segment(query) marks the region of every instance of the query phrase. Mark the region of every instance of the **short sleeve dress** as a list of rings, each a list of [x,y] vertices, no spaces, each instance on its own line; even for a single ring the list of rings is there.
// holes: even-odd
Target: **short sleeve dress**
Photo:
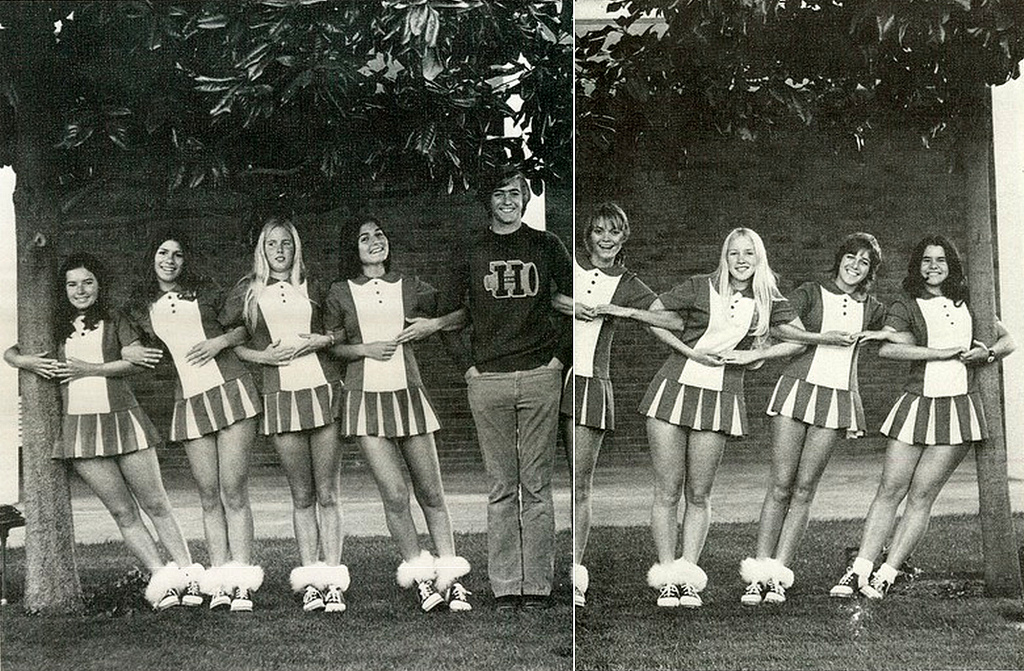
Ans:
[[[72,380],[61,386],[65,414],[62,429],[62,440],[55,444],[53,458],[76,459],[118,456],[156,446],[162,442],[159,433],[139,404],[126,378],[90,376]],[[73,320],[73,331],[58,348],[58,358],[63,361],[73,358],[90,363],[104,363],[121,360],[120,348],[137,339],[137,334],[128,322],[119,315],[99,320],[93,328],[86,328],[83,315]]]
[[[441,427],[424,387],[411,344],[399,344],[390,360],[380,361],[366,357],[348,362],[338,415],[339,429],[344,435],[359,436],[403,437],[432,433]],[[390,272],[381,277],[344,280],[333,283],[328,293],[324,317],[327,330],[337,333],[342,332],[344,341],[353,344],[393,340],[405,327],[407,319],[414,317],[434,317],[437,311],[437,290],[417,278]]]
[[[860,345],[848,347],[824,345],[812,345],[787,365],[778,381],[768,405],[767,414],[771,416],[781,415],[818,427],[845,430],[850,438],[863,436],[865,428],[864,411],[858,385],[857,364]],[[883,305],[871,295],[856,296],[842,292],[831,278],[804,283],[788,297],[793,310],[800,318],[807,331],[817,333],[833,331],[855,332],[880,329],[884,324],[885,311]]]
[[[282,366],[262,365],[263,435],[270,435],[314,429],[333,423],[340,390],[340,374],[336,364],[325,352],[311,352],[295,358]],[[301,334],[324,333],[322,318],[323,292],[316,283],[307,281],[295,286],[286,280],[270,279],[259,297],[257,322],[249,333],[251,346],[260,351],[274,342],[299,347],[306,341]],[[244,279],[229,293],[218,319],[227,330],[245,324],[243,314],[248,282]]]
[[[743,435],[748,428],[743,386],[744,366],[706,366],[673,351],[651,382],[639,407],[641,414],[695,430],[719,432],[735,436]],[[753,343],[752,330],[755,326],[755,303],[751,289],[724,297],[719,294],[712,275],[699,275],[691,278],[659,297],[666,309],[677,311],[684,319],[685,329],[679,338],[690,347],[722,353],[735,349],[749,349]],[[796,316],[787,300],[773,300],[768,318],[771,326],[791,322]]]
[[[590,321],[579,321],[575,323],[572,373],[575,384],[575,401],[572,407],[576,424],[597,429],[614,430],[614,396],[609,372],[611,348],[617,320],[602,316]],[[610,304],[647,310],[658,296],[632,272],[620,265],[604,268],[596,268],[585,255],[578,254],[574,260],[574,283],[576,300],[590,306]],[[563,407],[568,396],[563,393]]]
[[[186,357],[189,350],[199,342],[222,335],[226,331],[217,319],[220,306],[210,291],[197,294],[169,290],[156,298],[144,313],[133,315],[137,328],[160,340],[170,355],[176,370],[175,400],[169,439],[173,441],[191,440],[213,433],[244,419],[257,416],[263,409],[253,378],[231,348],[225,348],[214,359],[201,366],[191,365]]]
[[[923,445],[954,445],[985,439],[988,435],[982,402],[975,384],[974,370],[955,358],[939,361],[912,361],[903,391],[880,428],[884,435],[908,444]],[[931,348],[970,347],[975,336],[973,318],[966,302],[956,303],[947,296],[901,296],[889,307],[885,323],[897,331],[912,333],[918,345]]]

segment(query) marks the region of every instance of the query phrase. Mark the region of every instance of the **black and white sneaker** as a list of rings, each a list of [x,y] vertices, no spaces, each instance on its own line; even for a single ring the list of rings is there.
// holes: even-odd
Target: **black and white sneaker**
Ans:
[[[891,587],[893,585],[887,580],[880,578],[876,571],[871,577],[867,584],[860,587],[860,593],[872,600],[882,600]]]
[[[846,571],[834,587],[832,587],[829,594],[830,597],[845,598],[850,598],[855,596],[860,587],[861,577],[854,571],[852,567],[847,567]]]
[[[444,598],[436,589],[433,580],[421,580],[416,582],[416,587],[421,609],[425,612],[430,612],[445,602]]]
[[[229,607],[231,604],[231,596],[221,588],[218,588],[211,596],[209,607],[212,610],[220,608]]]
[[[703,602],[697,590],[691,584],[683,584],[679,586],[679,606],[685,608],[698,608],[702,606]]]
[[[178,591],[174,589],[168,589],[160,600],[155,606],[155,610],[162,611],[181,605],[181,599]]]
[[[250,612],[254,609],[250,590],[242,587],[236,587],[230,605],[231,612]]]
[[[472,593],[468,590],[459,582],[453,582],[446,592],[446,600],[450,611],[468,611],[472,610],[472,606],[469,602],[468,598]]]
[[[304,591],[303,598],[303,611],[308,612],[323,610],[325,606],[323,595],[319,589],[312,585],[307,585]]]
[[[667,584],[660,589],[656,603],[660,607],[678,607],[680,604],[680,595],[679,586],[672,584]]]
[[[765,603],[774,604],[780,604],[785,603],[786,599],[785,588],[778,581],[773,578],[769,578],[766,585],[763,599]]]
[[[753,582],[748,585],[740,599],[741,604],[747,606],[757,606],[761,604],[764,598],[763,588],[760,582]]]
[[[181,605],[185,606],[194,607],[201,606],[203,601],[203,596],[197,581],[190,581],[182,594],[180,599]]]
[[[328,613],[340,613],[345,611],[347,607],[341,588],[335,585],[329,585],[325,594],[323,602],[324,604],[324,611]]]

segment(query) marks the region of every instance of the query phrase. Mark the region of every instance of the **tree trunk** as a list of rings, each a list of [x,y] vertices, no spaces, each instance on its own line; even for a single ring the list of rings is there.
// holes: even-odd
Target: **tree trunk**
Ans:
[[[986,595],[1000,597],[1020,597],[1022,593],[1021,575],[1012,520],[1008,486],[1000,369],[998,365],[985,365],[975,371],[989,428],[989,438],[976,444],[975,453],[979,493],[979,511],[982,528]],[[978,134],[968,140],[969,145],[966,150],[967,192],[966,214],[968,273],[971,306],[976,325],[975,335],[988,345],[995,341],[996,301],[996,284],[991,193],[991,113],[989,105],[980,105],[985,112],[977,118]]]

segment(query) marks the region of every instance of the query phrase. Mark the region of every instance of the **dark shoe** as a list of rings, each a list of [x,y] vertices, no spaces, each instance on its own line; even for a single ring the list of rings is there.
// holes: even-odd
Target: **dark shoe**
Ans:
[[[549,595],[525,595],[523,601],[523,610],[544,610],[550,608],[552,604]]]
[[[518,609],[520,602],[520,597],[516,595],[506,595],[504,596],[496,597],[495,601],[496,605],[496,610],[500,613],[510,613]]]

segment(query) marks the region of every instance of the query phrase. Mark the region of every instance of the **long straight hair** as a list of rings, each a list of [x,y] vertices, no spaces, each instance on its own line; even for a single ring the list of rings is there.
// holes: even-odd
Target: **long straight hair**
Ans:
[[[293,264],[287,281],[307,294],[303,284],[306,274],[302,253],[301,240],[295,227],[290,220],[279,217],[269,217],[264,223],[254,248],[253,259],[253,270],[239,282],[247,284],[243,313],[246,324],[250,331],[254,330],[258,321],[259,301],[270,278],[270,267],[264,248],[267,236],[276,228],[283,228],[291,235],[294,246]]]
[[[169,228],[149,237],[144,253],[138,260],[134,289],[123,307],[132,315],[144,314],[149,308],[162,294],[154,266],[156,253],[164,242],[173,240],[180,245],[183,256],[182,270],[176,281],[183,300],[194,300],[200,291],[217,291],[217,285],[203,270],[200,255],[190,236],[184,230]]]
[[[385,272],[390,272],[392,243],[390,237],[379,219],[372,215],[348,221],[341,230],[339,246],[339,273],[342,280],[356,279],[361,276],[363,271],[363,266],[359,256],[359,239],[361,227],[366,224],[374,224],[378,226],[388,239],[389,253],[383,264]]]
[[[940,246],[944,251],[948,268],[948,276],[940,285],[943,295],[953,300],[954,304],[959,305],[967,301],[969,294],[969,288],[964,272],[961,255],[952,240],[942,235],[931,235],[920,240],[914,248],[908,260],[907,274],[902,283],[904,291],[915,298],[926,295],[926,282],[921,273],[921,263],[925,249],[929,246]]]
[[[751,284],[754,295],[755,311],[753,332],[758,347],[762,347],[766,342],[770,324],[772,302],[784,299],[777,286],[777,277],[769,265],[764,244],[760,236],[752,229],[740,227],[732,230],[727,236],[721,248],[720,261],[712,280],[717,287],[719,295],[724,299],[731,295],[730,280],[727,256],[729,245],[734,239],[745,236],[752,241],[755,250],[756,262]]]

